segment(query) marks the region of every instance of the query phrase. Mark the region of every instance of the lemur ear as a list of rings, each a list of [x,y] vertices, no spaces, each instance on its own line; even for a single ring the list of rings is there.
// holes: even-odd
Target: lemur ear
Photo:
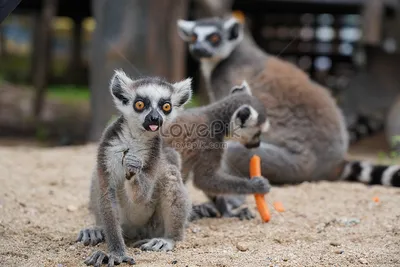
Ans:
[[[231,91],[230,89],[230,94],[238,93],[243,92],[248,93],[246,94],[252,95],[251,89],[246,80],[243,80],[242,84],[240,86],[236,86],[232,87]]]
[[[269,119],[264,120],[266,121],[261,125],[261,132],[265,133],[266,131],[267,133],[270,128],[270,123]]]
[[[193,21],[189,21],[180,19],[177,21],[178,33],[182,40],[187,41],[189,41],[191,36],[193,32],[193,29],[195,25],[195,22]]]
[[[129,102],[129,97],[127,93],[128,88],[129,86],[133,81],[121,70],[115,70],[115,72],[110,82],[110,91],[114,99],[114,101],[118,106],[118,104],[127,105]]]
[[[183,106],[189,102],[191,100],[192,96],[192,87],[191,89],[192,82],[192,78],[188,78],[186,79],[176,83],[172,84],[174,88],[174,93],[171,100],[174,106],[179,107]]]
[[[232,117],[232,122],[233,122],[235,126],[237,126],[241,128],[248,126],[253,126],[257,124],[258,112],[252,107],[248,105],[243,105],[237,109],[234,113]]]
[[[232,17],[230,18],[224,22],[224,28],[225,30],[228,34],[228,40],[232,41],[233,40],[238,39],[240,35],[241,27],[242,27],[238,19],[234,17]]]

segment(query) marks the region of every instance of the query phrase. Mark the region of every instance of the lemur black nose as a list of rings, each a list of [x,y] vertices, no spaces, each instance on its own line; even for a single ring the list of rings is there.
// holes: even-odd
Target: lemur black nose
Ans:
[[[197,43],[195,44],[194,44],[191,50],[191,51],[193,55],[194,56],[199,58],[204,57],[210,57],[213,55],[205,49],[201,44]]]

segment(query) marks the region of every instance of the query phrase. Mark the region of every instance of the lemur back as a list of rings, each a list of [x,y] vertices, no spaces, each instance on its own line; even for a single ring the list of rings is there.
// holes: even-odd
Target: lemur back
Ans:
[[[226,18],[208,18],[195,21],[178,20],[178,28],[181,38],[187,42],[192,56],[200,61],[203,74],[209,87],[210,97],[213,102],[229,94],[226,88],[235,84],[242,80],[247,80],[254,94],[263,102],[267,109],[267,114],[271,123],[271,130],[263,134],[261,146],[254,151],[262,157],[262,174],[268,178],[273,183],[279,184],[326,179],[330,180],[347,179],[372,184],[381,184],[399,186],[400,182],[400,166],[382,168],[367,162],[353,164],[345,160],[349,141],[348,134],[343,116],[327,89],[314,82],[301,70],[293,64],[281,60],[277,57],[266,54],[256,45],[249,34],[244,32],[244,25],[232,17]],[[228,166],[232,164],[244,174],[248,172],[248,162],[252,154],[238,143],[230,142],[228,148],[225,159]]]
[[[136,242],[132,245],[139,247],[143,250],[162,251],[172,250],[176,242],[183,239],[185,225],[189,217],[191,205],[178,168],[170,163],[162,147],[162,142],[159,131],[165,123],[172,119],[183,106],[191,97],[191,79],[172,84],[160,79],[151,77],[132,80],[121,71],[117,71],[110,82],[110,90],[117,108],[121,113],[120,117],[107,127],[102,136],[97,153],[97,162],[92,177],[90,199],[90,208],[95,218],[95,226],[80,231],[77,241],[82,241],[84,245],[95,245],[103,241],[107,243],[109,254],[98,250],[85,260],[86,265],[100,266],[105,263],[109,266],[117,265],[123,262],[134,264],[135,260],[125,253],[125,240],[130,240]]]

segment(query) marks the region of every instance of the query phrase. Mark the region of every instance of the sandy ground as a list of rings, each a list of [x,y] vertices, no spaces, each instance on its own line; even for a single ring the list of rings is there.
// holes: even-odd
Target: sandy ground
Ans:
[[[179,243],[174,251],[169,253],[144,252],[128,247],[128,254],[134,257],[138,266],[358,266],[362,265],[377,266],[400,266],[400,190],[395,188],[386,188],[378,186],[369,187],[359,184],[332,182],[319,182],[279,188],[275,187],[267,197],[271,207],[272,201],[281,201],[287,210],[283,214],[272,210],[272,218],[269,223],[261,224],[259,217],[250,221],[240,221],[236,219],[204,219],[191,224],[187,231],[185,241]],[[92,169],[96,147],[92,145],[64,148],[39,148],[24,146],[0,146],[0,266],[84,266],[83,260],[97,248],[106,249],[104,243],[95,248],[73,242],[81,228],[92,224],[92,219],[87,209],[89,190],[90,173]],[[191,187],[190,191],[195,203],[203,201],[203,195]],[[354,149],[354,156],[372,157],[361,149]],[[254,200],[250,195],[248,204],[255,211]],[[375,196],[380,198],[379,204],[372,201]]]

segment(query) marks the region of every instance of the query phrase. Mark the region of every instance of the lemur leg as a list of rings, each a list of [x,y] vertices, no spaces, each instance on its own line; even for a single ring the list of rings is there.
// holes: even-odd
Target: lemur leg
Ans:
[[[170,166],[166,172],[164,178],[159,181],[164,185],[159,187],[161,189],[160,196],[161,201],[158,212],[162,215],[161,221],[164,228],[164,236],[150,239],[150,240],[139,247],[143,250],[158,251],[169,251],[173,249],[176,241],[182,240],[184,235],[185,226],[188,220],[191,208],[191,202],[186,188],[182,181],[179,170],[174,166]]]
[[[292,154],[283,148],[266,143],[261,143],[260,147],[249,150],[237,142],[228,142],[227,150],[223,160],[223,169],[226,171],[235,175],[249,176],[249,163],[252,156],[256,154],[261,157],[261,166],[262,176],[266,177],[272,184],[298,183],[304,181],[304,173],[300,167],[295,155]]]

